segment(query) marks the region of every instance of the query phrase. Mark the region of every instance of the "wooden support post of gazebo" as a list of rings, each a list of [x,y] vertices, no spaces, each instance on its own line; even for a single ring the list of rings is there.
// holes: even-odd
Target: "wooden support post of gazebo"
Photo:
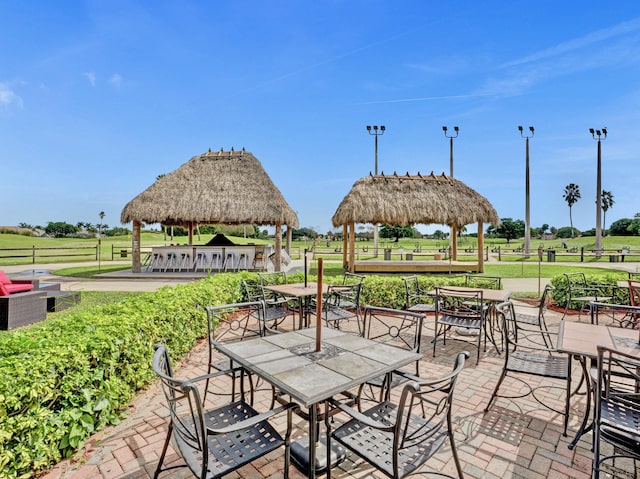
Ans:
[[[349,264],[347,255],[348,253],[348,231],[347,224],[344,224],[343,227],[342,247],[343,253],[343,269],[347,267],[348,263]]]
[[[141,222],[133,220],[132,243],[132,273],[141,273]]]
[[[479,273],[484,273],[484,248],[483,225],[483,221],[479,220],[478,223],[477,243],[478,249],[478,265]]]
[[[349,240],[349,270],[352,274],[355,272],[355,224],[352,220],[349,224],[350,229]]]

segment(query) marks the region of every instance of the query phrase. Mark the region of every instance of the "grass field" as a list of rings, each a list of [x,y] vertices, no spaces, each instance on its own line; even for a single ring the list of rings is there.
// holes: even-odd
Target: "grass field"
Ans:
[[[548,263],[545,254],[542,262],[538,262],[538,254],[533,254],[528,260],[512,250],[522,246],[522,241],[512,241],[510,245],[501,239],[488,239],[484,242],[492,258],[497,258],[497,254],[491,250],[502,249],[502,262],[497,264],[491,261],[485,262],[485,273],[509,278],[536,277],[551,277],[568,271],[567,266],[558,263],[580,261],[580,255],[565,255],[561,240],[532,240],[531,247],[536,250],[541,246],[544,250],[555,248],[557,252],[556,263]],[[64,263],[95,260],[95,249],[99,245],[96,238],[41,238],[12,234],[0,234],[0,265],[32,264],[31,248],[54,248],[50,254],[64,254],[76,248],[95,248],[82,256],[67,256],[38,258],[37,263]],[[292,245],[292,256],[298,259],[305,249],[316,248],[316,257],[323,257],[330,261],[325,261],[326,274],[342,274],[341,253],[334,251],[343,247],[341,242],[333,241],[327,246],[326,240],[321,242],[305,241],[295,241]],[[129,268],[127,264],[109,264],[115,251],[115,260],[121,260],[119,250],[131,248],[131,236],[102,237],[100,247],[101,272]],[[434,251],[449,247],[449,242],[445,240],[403,238],[397,242],[381,239],[379,245],[381,257],[383,248],[391,248],[396,256],[401,249],[406,253],[419,249]],[[623,248],[630,248],[632,255],[626,257],[626,261],[640,261],[640,237],[603,237],[603,247],[608,251],[616,251]],[[159,232],[143,232],[141,236],[142,249],[175,244],[187,244],[188,237],[170,238]],[[594,273],[612,271],[606,252],[602,258],[586,257],[584,262],[590,264],[589,271]],[[477,245],[476,238],[464,237],[459,240],[458,248],[462,259],[475,260],[475,253],[464,253],[465,249],[475,249]],[[567,240],[567,247],[589,250],[594,248],[594,237],[583,237]],[[365,260],[373,258],[373,241],[357,241],[358,259]],[[257,243],[272,243],[274,240],[257,240],[253,238],[229,237],[236,244]],[[98,268],[75,268],[74,275],[94,275]],[[212,235],[194,236],[194,244],[204,244],[210,240]],[[600,268],[591,267],[596,262]]]

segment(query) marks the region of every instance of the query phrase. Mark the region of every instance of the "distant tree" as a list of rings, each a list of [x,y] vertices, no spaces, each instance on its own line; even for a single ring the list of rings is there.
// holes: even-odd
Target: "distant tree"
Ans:
[[[622,218],[615,221],[610,225],[609,230],[609,234],[615,236],[631,236],[634,234],[630,227],[633,224],[634,220],[630,218]]]
[[[541,235],[545,235],[548,229],[549,229],[549,225],[545,223],[546,224],[541,225],[539,229]]]
[[[439,230],[435,230],[433,234],[433,238],[436,239],[440,240],[441,239],[445,239],[447,236],[447,234],[441,230],[437,229]]]
[[[64,222],[49,222],[45,228],[45,233],[51,236],[58,238],[63,237],[67,237],[77,233],[78,229],[77,227],[71,224]]]
[[[22,228],[33,229],[33,227],[29,224],[21,222],[22,223],[18,223],[18,227]]]
[[[379,236],[382,238],[396,238],[413,237],[414,232],[414,228],[411,226],[399,226],[381,225],[379,232]]]
[[[556,235],[557,233],[557,228],[552,226],[552,227],[549,228],[549,230],[552,235]]]
[[[603,213],[603,223],[602,228],[606,236],[606,214],[608,210],[614,205],[614,197],[610,191],[603,190],[601,196],[601,205]]]
[[[580,233],[577,229],[570,227],[562,227],[558,229],[557,230],[556,235],[555,233],[556,238],[574,238],[574,237],[579,235]]]
[[[308,239],[314,239],[319,235],[316,231],[309,227],[305,227],[298,229],[292,228],[292,239],[297,241],[304,237]]]
[[[633,235],[640,235],[640,213],[636,213],[634,216],[633,220],[631,222],[628,227],[628,231]]]
[[[570,215],[570,222],[572,237],[573,238],[572,208],[572,207],[581,197],[578,184],[571,183],[565,187],[563,197],[567,203],[569,207]]]
[[[122,227],[113,227],[115,228],[108,229],[104,231],[105,236],[109,237],[118,236],[126,236],[130,234],[130,230],[128,228]]]
[[[495,233],[497,237],[503,238],[507,240],[508,245],[512,239],[519,238],[523,236],[525,231],[525,225],[524,221],[520,220],[514,220],[511,218],[501,218],[499,225],[495,227]]]

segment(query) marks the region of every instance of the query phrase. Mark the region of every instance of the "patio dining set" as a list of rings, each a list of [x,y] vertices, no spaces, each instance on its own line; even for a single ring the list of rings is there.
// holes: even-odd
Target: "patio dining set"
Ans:
[[[221,477],[248,466],[262,457],[283,457],[279,468],[287,478],[292,467],[308,477],[356,474],[355,469],[367,467],[386,478],[435,473],[462,478],[470,466],[467,440],[462,441],[456,411],[464,409],[476,388],[491,393],[483,398],[483,416],[499,423],[527,406],[538,420],[550,422],[566,440],[569,453],[593,430],[593,467],[590,472],[595,478],[602,471],[633,471],[640,454],[640,340],[633,309],[627,310],[627,321],[575,321],[574,315],[549,315],[550,285],[534,305],[513,300],[494,277],[476,285],[422,289],[416,276],[405,277],[405,306],[401,309],[361,304],[364,276],[346,273],[338,284],[289,283],[285,273],[261,273],[259,283],[244,282],[245,301],[233,304],[207,306],[208,350],[206,373],[184,378],[174,372],[166,346],[157,344],[152,363],[163,390],[169,414],[167,434],[154,477],[172,468],[187,466],[196,477]],[[466,371],[484,380],[459,385]],[[598,317],[598,301],[589,302],[593,319]],[[171,447],[177,451],[181,460],[169,460]],[[599,328],[595,336],[588,328]],[[576,431],[569,438],[569,426]],[[463,441],[463,454],[457,452]]]

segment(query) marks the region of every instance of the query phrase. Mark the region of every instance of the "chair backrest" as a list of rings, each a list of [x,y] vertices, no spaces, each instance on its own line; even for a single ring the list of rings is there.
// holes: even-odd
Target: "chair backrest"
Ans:
[[[465,274],[465,286],[470,287],[490,289],[502,289],[501,281],[501,277],[495,276],[482,276],[470,274]]]
[[[364,310],[363,320],[364,328],[364,337],[378,342],[382,342],[403,349],[419,353],[421,346],[421,335],[425,318],[424,314],[402,310],[380,307],[370,306],[366,306]],[[418,361],[416,361],[416,369],[415,374],[418,375]]]
[[[567,281],[567,287],[570,289],[587,289],[587,283],[585,274],[582,272],[575,272],[573,273],[564,273]]]
[[[413,275],[407,276],[402,278],[405,285],[405,292],[407,297],[412,297],[420,294],[421,290],[417,276]]]
[[[362,283],[352,283],[344,286],[340,286],[335,288],[330,288],[330,290],[338,290],[340,299],[339,304],[344,307],[360,307],[360,299],[362,288]]]
[[[364,275],[361,275],[353,273],[346,272],[343,274],[343,278],[342,285],[348,285],[356,283],[361,283],[364,281],[365,277]]]
[[[208,337],[211,352],[214,342],[227,342],[240,341],[248,334],[259,336],[263,334],[262,326],[259,322],[259,318],[264,317],[264,301],[250,301],[246,302],[204,307],[207,313]]]
[[[640,364],[637,354],[631,351],[627,352],[611,349],[599,344],[597,348],[598,354],[598,362],[597,384],[599,391],[595,399],[605,400],[611,403],[616,403],[629,412],[627,418],[632,416],[631,409],[636,418],[640,415]],[[622,424],[624,420],[621,413],[620,422],[621,429],[627,429],[630,425]],[[636,438],[640,435],[637,424],[633,425]],[[598,408],[595,413],[598,414]]]
[[[483,300],[483,292],[479,290],[463,290],[451,288],[436,287],[436,316],[440,317],[444,316],[461,317],[484,319],[486,310],[486,306]]]
[[[273,272],[271,273],[259,273],[260,283],[261,286],[274,285],[283,284],[287,284],[286,272]]]
[[[206,472],[208,459],[204,416],[201,397],[197,388],[192,382],[174,378],[168,352],[164,345],[158,344],[155,349],[152,365],[154,371],[160,380],[162,390],[168,406],[171,426],[175,435],[178,444],[184,452],[184,448],[191,450],[194,456],[202,457],[202,470]]]
[[[435,438],[442,437],[443,429],[451,428],[451,408],[454,397],[455,385],[466,360],[469,356],[469,352],[459,352],[456,357],[452,371],[436,379],[427,379],[410,382],[403,388],[398,406],[394,428],[394,442],[393,447],[395,451],[406,448],[413,448],[422,444],[432,444]],[[424,461],[414,458],[410,458],[408,463],[403,464],[403,473],[408,474],[418,468]],[[398,464],[398,458],[393,463]],[[424,454],[425,459],[430,455]]]
[[[551,284],[547,284],[544,289],[540,300],[539,307],[539,317],[543,317],[551,301],[551,292],[555,289]]]
[[[630,305],[635,306],[640,306],[640,281],[629,279],[628,281],[629,295],[629,299]]]
[[[554,340],[557,333],[544,332],[544,344],[540,343],[540,331],[534,331],[527,327],[520,326],[514,305],[510,300],[497,305],[495,309],[495,313],[502,336],[504,355],[504,365],[508,364],[511,353],[519,348],[529,354],[548,353],[554,351]]]
[[[242,284],[245,294],[247,301],[251,302],[260,301],[265,301],[265,292],[263,287],[259,284],[254,283],[250,283],[245,280],[242,280]]]

